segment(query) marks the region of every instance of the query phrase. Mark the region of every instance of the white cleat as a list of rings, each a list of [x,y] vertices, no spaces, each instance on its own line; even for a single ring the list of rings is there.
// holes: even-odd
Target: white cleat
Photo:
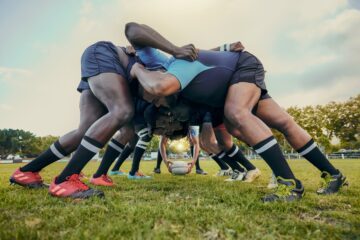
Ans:
[[[248,171],[247,172],[245,177],[244,182],[250,183],[254,181],[259,177],[260,177],[261,173],[261,172],[257,167],[256,169]]]
[[[241,172],[238,170],[234,170],[231,177],[225,180],[225,181],[229,182],[234,181],[243,181],[246,175],[246,172]]]
[[[232,174],[232,169],[228,168],[230,169],[225,170],[221,170],[221,168],[218,173],[213,176],[219,177],[226,176],[231,176]]]
[[[268,189],[273,189],[277,188],[278,185],[276,177],[273,173],[270,179],[269,184],[267,186]]]

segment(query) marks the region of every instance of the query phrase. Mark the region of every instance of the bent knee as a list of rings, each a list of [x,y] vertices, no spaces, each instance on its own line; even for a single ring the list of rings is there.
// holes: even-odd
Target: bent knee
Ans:
[[[248,109],[225,109],[225,111],[224,113],[227,120],[232,124],[238,127],[241,127],[245,121],[246,121],[253,116],[250,110]]]
[[[117,122],[121,125],[122,125],[128,122],[133,118],[134,114],[134,110],[131,108],[113,108],[110,112],[110,116]]]

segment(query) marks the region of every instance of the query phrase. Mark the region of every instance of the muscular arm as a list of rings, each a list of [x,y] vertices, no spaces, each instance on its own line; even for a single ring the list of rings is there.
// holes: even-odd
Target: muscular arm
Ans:
[[[180,90],[181,86],[179,82],[176,77],[171,74],[158,71],[150,71],[145,68],[141,64],[135,63],[131,70],[131,74],[133,78],[137,78],[140,83],[147,92],[153,95],[160,97],[168,96],[175,93]]]
[[[160,139],[159,147],[161,156],[162,156],[163,160],[166,165],[168,165],[168,162],[166,150],[166,146],[168,139],[167,137],[163,136],[161,136]]]
[[[179,47],[175,45],[165,38],[159,33],[155,30],[148,26],[144,24],[139,24],[134,22],[130,22],[125,25],[125,34],[129,42],[135,47],[150,47],[158,49],[170,54],[177,58],[193,60],[197,59],[197,52],[193,44],[190,44],[183,47]]]

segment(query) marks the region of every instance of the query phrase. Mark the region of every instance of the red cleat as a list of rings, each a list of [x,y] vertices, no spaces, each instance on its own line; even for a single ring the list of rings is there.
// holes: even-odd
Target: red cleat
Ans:
[[[49,186],[45,184],[44,184],[42,179],[38,172],[22,172],[19,167],[11,176],[9,180],[10,182],[10,184],[17,184],[24,187],[36,189],[39,188],[46,188]]]
[[[90,181],[91,184],[99,186],[115,186],[115,185],[110,177],[105,174],[101,175],[100,177],[96,178],[92,177]]]
[[[51,184],[49,188],[49,194],[50,194],[55,197],[68,197],[76,199],[84,199],[92,197],[104,197],[104,193],[102,191],[90,188],[86,184],[81,181],[78,174],[74,174],[68,177],[67,176],[67,180],[59,184],[55,184],[56,178],[54,180]]]

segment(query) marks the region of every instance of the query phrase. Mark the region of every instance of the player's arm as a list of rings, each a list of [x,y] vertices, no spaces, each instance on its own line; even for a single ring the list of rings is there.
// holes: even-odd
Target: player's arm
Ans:
[[[195,164],[196,161],[198,157],[200,152],[199,135],[199,126],[197,125],[191,125],[193,126],[189,126],[189,136],[190,140],[192,143],[194,147],[193,158],[191,162],[189,164],[189,172],[191,172],[192,168]]]
[[[197,57],[197,51],[193,44],[189,44],[182,47],[179,47],[175,45],[168,40],[155,30],[152,28],[144,24],[139,24],[134,22],[130,22],[125,25],[125,34],[128,40],[135,48],[150,47],[158,49],[170,54],[177,58],[189,60],[195,60]]]
[[[162,156],[162,158],[169,171],[170,173],[171,171],[171,166],[172,162],[167,159],[166,147],[168,140],[168,138],[164,136],[161,136],[160,139],[159,147],[161,156]]]
[[[209,50],[218,51],[223,51],[238,52],[243,51],[245,47],[243,45],[240,41],[235,42],[230,44],[224,44],[220,46],[216,47],[212,49]]]

